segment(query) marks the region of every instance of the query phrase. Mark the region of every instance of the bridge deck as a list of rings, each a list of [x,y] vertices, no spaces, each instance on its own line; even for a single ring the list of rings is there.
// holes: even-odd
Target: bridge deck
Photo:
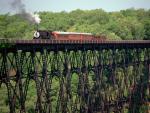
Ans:
[[[5,39],[0,39],[0,43],[8,43],[23,44],[144,44],[142,43],[146,44],[150,44],[150,40],[117,40],[119,41],[113,40],[57,40],[41,39],[25,40],[21,40],[17,39],[19,40]]]
[[[9,47],[9,50],[14,49],[27,50],[36,50],[34,49],[39,50],[37,49],[41,50],[41,48],[44,48],[52,50],[66,50],[64,49],[70,50],[87,49],[106,49],[119,48],[117,49],[124,48],[150,48],[150,40],[121,40],[117,41],[113,40],[55,40],[43,39],[25,40],[20,40],[0,39],[0,44],[11,44],[14,46]],[[0,51],[3,51],[1,48]]]

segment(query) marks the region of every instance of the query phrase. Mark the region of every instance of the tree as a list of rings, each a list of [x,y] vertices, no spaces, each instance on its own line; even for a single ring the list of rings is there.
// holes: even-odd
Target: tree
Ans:
[[[144,39],[149,40],[150,40],[150,20],[145,20],[144,24],[144,28],[145,32],[144,35]]]

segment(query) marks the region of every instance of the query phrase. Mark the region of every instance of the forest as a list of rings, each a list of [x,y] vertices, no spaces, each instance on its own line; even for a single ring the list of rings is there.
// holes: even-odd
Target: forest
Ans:
[[[101,9],[89,10],[81,10],[79,9],[68,12],[63,11],[61,12],[36,12],[40,15],[41,21],[41,22],[38,26],[39,29],[45,30],[58,31],[79,32],[85,32],[92,33],[96,35],[103,35],[107,37],[108,39],[113,40],[137,40],[146,39],[144,40],[150,39],[150,10],[129,8],[131,9],[122,10],[117,12],[107,12]],[[6,14],[0,15],[0,38],[7,38],[28,39],[32,39],[34,31],[37,29],[37,25],[32,24],[20,17],[19,14],[12,14],[8,13]]]

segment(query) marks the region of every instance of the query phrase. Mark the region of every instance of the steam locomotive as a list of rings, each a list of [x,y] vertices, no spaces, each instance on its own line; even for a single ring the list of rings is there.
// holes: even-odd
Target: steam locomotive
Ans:
[[[53,31],[41,30],[37,30],[39,31],[35,31],[34,36],[33,40],[34,39],[46,39],[61,40],[106,40],[106,37],[104,36],[96,36],[91,33],[85,33],[71,32],[67,32]]]

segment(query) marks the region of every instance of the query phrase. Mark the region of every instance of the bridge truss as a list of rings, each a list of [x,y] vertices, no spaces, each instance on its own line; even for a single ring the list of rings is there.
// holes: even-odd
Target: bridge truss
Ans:
[[[27,112],[44,113],[108,113],[112,112],[117,113],[124,113],[127,111],[131,113],[138,113],[141,106],[149,106],[145,104],[150,103],[150,41],[102,41],[98,42],[80,41],[62,41],[40,40],[22,40],[8,41],[1,40],[1,44],[11,44],[10,48],[4,47],[0,49],[0,84],[6,86],[7,90],[7,95],[9,110],[10,113],[16,113],[18,112],[23,113]],[[32,104],[28,106],[28,102],[32,98],[34,98]],[[28,92],[29,88],[31,92]]]

